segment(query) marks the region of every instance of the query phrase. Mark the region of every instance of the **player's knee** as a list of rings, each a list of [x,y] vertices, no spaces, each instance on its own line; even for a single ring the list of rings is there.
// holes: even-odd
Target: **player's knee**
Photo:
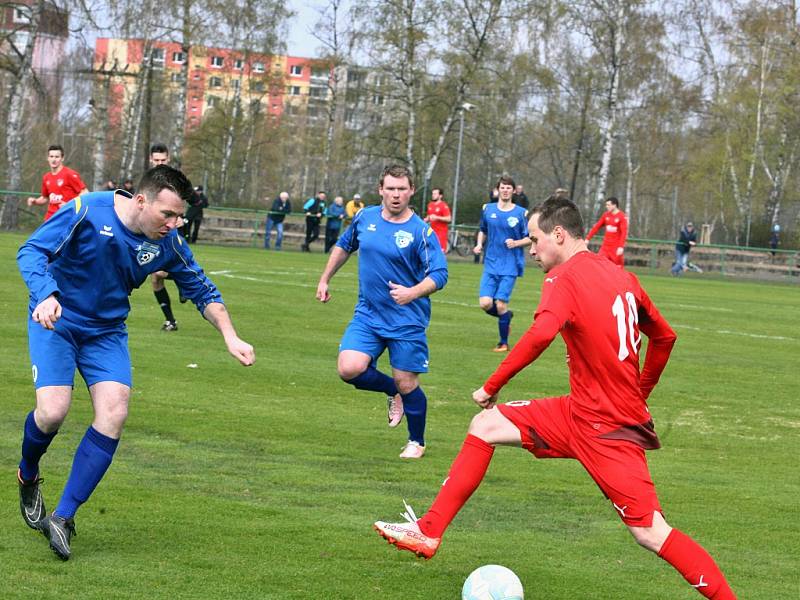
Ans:
[[[496,304],[498,315],[502,315],[508,311],[508,305],[507,303],[503,301],[498,300],[497,299]]]
[[[659,518],[654,518],[653,525],[649,527],[637,527],[629,526],[628,528],[637,543],[644,548],[653,552],[658,553],[669,534],[672,528],[664,521],[663,517]]]
[[[489,310],[493,307],[494,303],[492,298],[484,297],[480,297],[479,302],[480,308],[485,311]]]
[[[337,371],[339,376],[344,382],[348,382],[354,379],[364,372],[368,368],[364,365],[349,361],[341,361],[341,359],[337,365]]]
[[[469,426],[468,431],[469,434],[480,438],[486,441],[491,439],[497,426],[495,411],[491,410],[484,410],[475,415],[472,419]]]
[[[394,378],[395,384],[400,394],[408,394],[410,393],[419,386],[419,380],[416,374],[403,374],[401,375],[395,374]]]
[[[58,430],[64,421],[69,409],[69,403],[52,402],[50,403],[42,403],[35,409],[35,420],[38,426],[43,432],[48,433]]]

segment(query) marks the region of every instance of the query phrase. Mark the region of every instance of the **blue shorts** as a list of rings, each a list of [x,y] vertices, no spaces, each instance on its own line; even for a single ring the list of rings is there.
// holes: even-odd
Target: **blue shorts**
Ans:
[[[63,317],[56,322],[55,330],[47,330],[30,318],[28,323],[29,349],[32,366],[33,379],[36,389],[47,386],[73,386],[75,370],[78,369],[87,386],[103,381],[113,381],[132,387],[131,364],[127,341],[128,337],[127,330],[124,324],[107,327],[84,327],[69,321]]]
[[[428,373],[429,359],[428,346],[424,329],[417,327],[407,328],[389,337],[380,335],[358,318],[354,318],[347,327],[340,343],[339,351],[348,350],[355,350],[369,355],[372,359],[371,367],[376,367],[378,359],[388,347],[390,363],[393,368],[404,371],[415,373]]]
[[[479,297],[489,297],[506,303],[510,302],[511,297],[517,277],[512,275],[505,276],[503,275],[497,275],[489,273],[484,270],[480,284]]]

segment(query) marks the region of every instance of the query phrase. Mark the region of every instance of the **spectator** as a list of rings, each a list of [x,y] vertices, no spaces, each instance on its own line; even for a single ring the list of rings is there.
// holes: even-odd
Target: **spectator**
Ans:
[[[318,239],[321,219],[325,211],[326,193],[321,190],[316,196],[307,200],[303,207],[305,212],[306,224],[306,235],[305,242],[302,246],[302,251],[306,252],[310,251],[310,244]]]
[[[189,201],[189,206],[185,216],[185,223],[183,227],[183,234],[187,241],[193,244],[197,241],[199,229],[203,219],[203,209],[208,207],[208,199],[204,192],[203,186],[196,186]]]
[[[291,213],[291,203],[288,193],[284,191],[279,194],[279,196],[274,199],[266,220],[266,227],[264,243],[264,248],[269,250],[270,246],[271,232],[274,226],[277,232],[275,246],[275,250],[281,250],[283,235],[283,227],[285,216]]]
[[[332,247],[336,244],[345,214],[344,202],[342,196],[336,196],[333,203],[326,208],[325,214],[327,218],[325,233],[325,253],[328,253]]]
[[[355,194],[351,200],[345,205],[345,213],[344,226],[345,228],[350,225],[355,215],[363,209],[365,205],[361,198],[360,194]]]
[[[780,241],[779,237],[780,233],[780,225],[776,223],[773,227],[771,233],[769,241],[769,248],[770,246],[772,256],[775,257],[776,255],[776,251],[779,245]]]
[[[527,196],[524,192],[523,185],[519,184],[520,185],[516,185],[515,190],[512,196],[512,201],[514,204],[526,209],[526,211],[529,207],[529,200]]]
[[[671,270],[672,275],[677,276],[687,269],[689,253],[691,248],[696,245],[697,234],[692,222],[687,222],[680,232],[679,239],[676,244],[675,249],[675,261]]]
[[[135,192],[135,188],[134,183],[132,179],[126,179],[123,184],[123,190],[133,195]]]
[[[109,180],[105,183],[104,190],[105,191],[114,191],[118,188],[116,188],[116,184],[113,180]]]

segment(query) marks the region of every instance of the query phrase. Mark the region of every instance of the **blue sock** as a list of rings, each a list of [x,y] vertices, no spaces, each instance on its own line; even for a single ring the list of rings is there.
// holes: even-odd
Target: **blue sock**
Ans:
[[[485,312],[490,316],[499,317],[499,315],[497,311],[497,308],[496,301],[493,301],[492,307]]]
[[[42,432],[35,423],[34,414],[32,410],[27,416],[24,427],[24,431],[22,443],[22,458],[19,465],[21,476],[24,480],[29,481],[35,478],[39,474],[39,469],[38,465],[42,455],[46,452],[51,442],[58,432],[58,430],[48,433]]]
[[[80,505],[86,502],[104,475],[111,463],[119,441],[102,434],[90,426],[78,447],[73,460],[72,469],[58,505],[54,512],[59,516],[66,518],[72,518]]]
[[[510,323],[513,316],[513,311],[508,311],[499,317],[498,324],[500,340],[500,344],[508,344],[508,339],[510,331]]]
[[[348,383],[359,389],[371,391],[382,392],[388,396],[395,396],[398,392],[394,379],[374,368],[370,365],[366,370],[354,378],[346,381]]]
[[[401,394],[403,401],[403,405],[406,418],[409,435],[409,439],[418,443],[424,447],[424,434],[426,422],[427,402],[427,398],[421,387],[417,386],[414,390],[407,394]]]

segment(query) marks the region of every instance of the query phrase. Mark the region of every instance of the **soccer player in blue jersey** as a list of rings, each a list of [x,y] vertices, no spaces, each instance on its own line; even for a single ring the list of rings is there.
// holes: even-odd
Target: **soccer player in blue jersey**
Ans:
[[[17,260],[23,278],[30,291],[28,334],[37,407],[26,418],[18,476],[21,513],[27,525],[42,532],[50,541],[50,547],[63,560],[68,560],[76,510],[87,500],[111,464],[127,416],[132,380],[125,321],[130,309],[129,296],[154,270],[170,271],[183,295],[192,300],[205,319],[221,332],[229,352],[244,366],[252,365],[255,359],[253,347],[238,337],[218,290],[194,259],[188,246],[178,234],[177,226],[193,187],[181,172],[165,165],[150,169],[143,177],[134,197],[122,190],[90,193],[69,202],[31,235],[19,250]],[[56,510],[48,517],[40,489],[39,463],[69,411],[76,367],[88,386],[94,409],[94,419],[75,452],[71,471]]]
[[[480,307],[488,314],[498,319],[499,341],[493,351],[497,352],[508,352],[508,339],[513,313],[508,307],[516,280],[523,275],[525,264],[524,248],[531,244],[527,227],[527,210],[513,203],[512,199],[516,183],[510,177],[504,176],[497,183],[498,196],[497,201],[486,204],[483,209],[474,253],[479,256],[485,246],[484,269],[480,284],[479,297]]]
[[[359,389],[380,392],[388,396],[388,418],[390,427],[397,427],[405,413],[409,438],[399,457],[411,459],[421,458],[425,451],[424,435],[426,419],[427,399],[419,383],[419,374],[428,371],[428,350],[426,334],[431,308],[429,296],[446,285],[448,275],[446,258],[432,229],[410,209],[409,202],[414,193],[413,178],[406,167],[394,165],[383,172],[379,185],[382,205],[366,207],[357,214],[334,248],[318,284],[316,298],[322,302],[330,301],[329,282],[354,251],[359,251],[359,295],[354,315],[341,340],[338,359],[338,373],[343,380]],[[391,377],[377,369],[378,358],[388,348],[392,373]]]

